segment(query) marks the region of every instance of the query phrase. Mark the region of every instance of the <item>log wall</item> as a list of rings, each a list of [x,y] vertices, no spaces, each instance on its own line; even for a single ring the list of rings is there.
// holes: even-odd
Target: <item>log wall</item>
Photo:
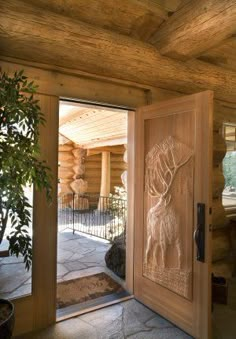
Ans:
[[[84,178],[88,183],[88,188],[87,193],[96,194],[100,194],[101,174],[101,153],[96,155],[87,156],[85,162],[85,173]],[[112,153],[110,158],[111,162],[111,179],[110,192],[114,194],[114,186],[123,186],[121,178],[121,175],[127,166],[123,159],[123,154],[116,154]]]
[[[212,247],[212,263],[213,261],[212,269],[214,274],[219,276],[230,277],[235,274],[235,251],[236,233],[235,228],[230,221],[230,217],[228,217],[222,203],[222,192],[224,188],[224,178],[222,170],[222,162],[227,150],[225,141],[223,137],[223,123],[236,123],[236,111],[234,107],[229,107],[221,105],[217,102],[215,102],[214,116],[213,141],[213,176],[212,180],[213,188],[213,199],[212,218],[213,222]]]

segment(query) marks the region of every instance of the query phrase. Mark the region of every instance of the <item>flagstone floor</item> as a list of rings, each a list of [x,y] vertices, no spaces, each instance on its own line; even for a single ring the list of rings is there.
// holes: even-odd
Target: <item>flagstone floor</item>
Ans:
[[[191,337],[168,321],[163,318],[135,300],[133,299],[128,301],[124,302],[85,314],[56,324],[42,331],[17,337],[17,339],[42,339],[111,339],[187,339],[191,339]]]
[[[58,233],[58,252],[57,275],[57,280],[58,282],[77,278],[102,272],[106,272],[108,274],[121,284],[124,284],[123,280],[118,278],[115,274],[106,267],[104,258],[105,254],[111,245],[108,241],[85,235],[81,233],[77,233],[73,234],[71,230],[66,229]],[[6,258],[0,258],[0,298],[8,298],[10,299],[31,293],[31,272],[25,271],[24,267],[23,258],[8,257]]]

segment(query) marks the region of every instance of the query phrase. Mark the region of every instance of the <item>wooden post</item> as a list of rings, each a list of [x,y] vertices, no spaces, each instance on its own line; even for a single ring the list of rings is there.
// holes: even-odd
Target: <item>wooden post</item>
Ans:
[[[104,197],[109,197],[110,189],[110,177],[111,179],[110,170],[110,152],[105,151],[103,152],[102,153],[102,161],[101,178],[100,197],[98,205],[98,210],[103,211],[107,209],[107,199],[104,199]]]

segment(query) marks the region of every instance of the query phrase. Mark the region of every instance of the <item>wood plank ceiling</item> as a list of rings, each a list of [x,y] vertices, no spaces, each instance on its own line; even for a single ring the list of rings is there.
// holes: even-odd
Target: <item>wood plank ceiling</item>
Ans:
[[[93,107],[75,103],[71,103],[60,101],[59,120],[59,143],[64,144],[71,141],[83,148],[89,149],[97,147],[120,145],[127,143],[127,111],[110,108],[100,107],[93,106]]]
[[[236,103],[236,55],[235,51],[236,17],[236,0],[88,0],[9,0],[0,2],[0,55],[27,60],[84,71],[93,74],[131,81],[148,86],[160,87],[186,93],[192,93],[208,89],[214,90],[216,99]]]

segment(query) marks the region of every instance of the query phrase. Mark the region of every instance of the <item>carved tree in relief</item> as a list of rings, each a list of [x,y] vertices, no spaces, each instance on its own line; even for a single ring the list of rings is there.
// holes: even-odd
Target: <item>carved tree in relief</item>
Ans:
[[[172,197],[170,191],[178,170],[188,162],[192,155],[190,148],[170,136],[168,137],[159,144],[154,145],[147,155],[146,160],[145,189],[150,196],[158,199],[156,205],[150,208],[147,215],[147,239],[144,265],[150,270],[158,265],[158,254],[160,254],[159,265],[164,270],[166,266],[167,246],[174,246],[176,249],[178,257],[178,269],[181,269],[182,263],[182,256],[183,252],[181,240],[180,221],[178,214],[171,199]]]

